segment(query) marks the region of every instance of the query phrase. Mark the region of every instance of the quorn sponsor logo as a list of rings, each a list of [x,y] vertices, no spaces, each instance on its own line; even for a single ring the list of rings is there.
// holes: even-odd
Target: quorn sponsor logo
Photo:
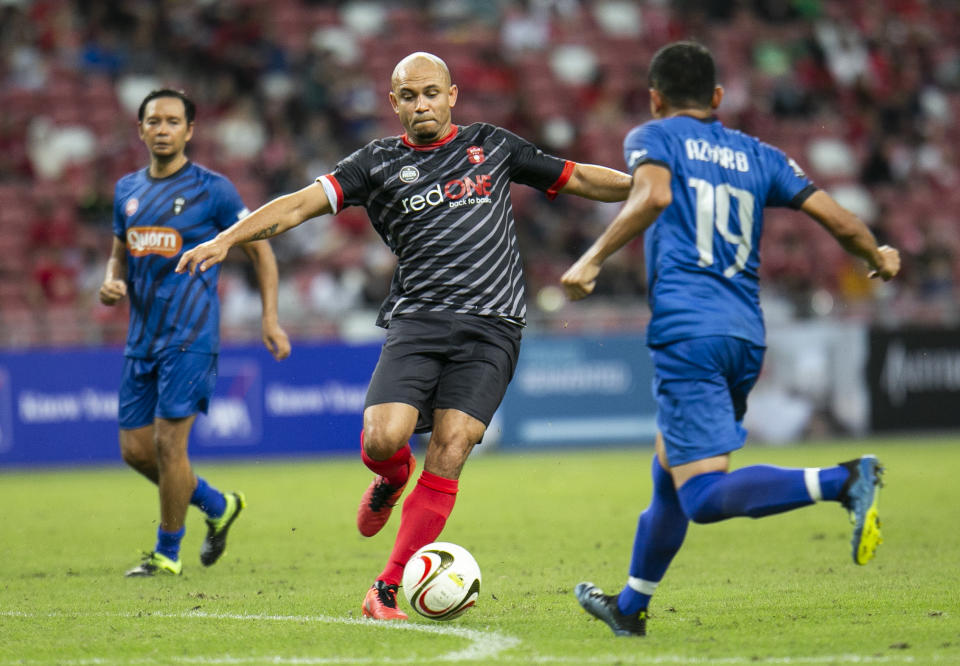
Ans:
[[[165,227],[133,227],[127,230],[126,238],[128,250],[132,256],[138,257],[153,254],[169,257],[177,255],[182,247],[182,238],[177,230]]]

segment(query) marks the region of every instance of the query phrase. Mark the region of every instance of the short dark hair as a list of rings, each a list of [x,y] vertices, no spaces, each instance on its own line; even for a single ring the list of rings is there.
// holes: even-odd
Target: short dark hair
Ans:
[[[188,124],[193,123],[196,115],[196,104],[181,90],[177,90],[165,88],[151,91],[142,101],[139,107],[138,114],[138,121],[143,121],[147,104],[154,99],[171,97],[180,99],[184,106],[186,119]]]
[[[669,44],[658,50],[651,61],[648,78],[649,86],[663,95],[669,105],[678,108],[709,108],[716,85],[716,76],[714,60],[709,50],[701,44],[691,41],[681,41]]]

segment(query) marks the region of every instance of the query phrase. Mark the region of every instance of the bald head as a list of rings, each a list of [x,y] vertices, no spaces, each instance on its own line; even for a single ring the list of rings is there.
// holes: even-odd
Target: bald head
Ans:
[[[434,55],[424,52],[415,52],[402,59],[395,67],[391,80],[390,102],[402,125],[410,142],[420,145],[428,145],[449,135],[452,130],[451,109],[456,103],[458,89],[451,82],[451,77],[445,61]]]
[[[416,52],[408,55],[397,63],[391,77],[391,89],[396,91],[408,80],[426,77],[439,77],[443,84],[449,87],[452,82],[449,70],[445,62],[436,55],[425,52]]]

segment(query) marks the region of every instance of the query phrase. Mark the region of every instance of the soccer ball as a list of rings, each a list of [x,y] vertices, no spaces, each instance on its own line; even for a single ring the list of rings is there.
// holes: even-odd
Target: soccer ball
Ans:
[[[435,542],[420,548],[410,559],[405,566],[402,578],[403,591],[411,607],[422,616],[436,620],[449,620],[455,618],[474,605],[479,595],[481,580],[481,572],[475,559],[467,550],[455,544],[444,542]]]

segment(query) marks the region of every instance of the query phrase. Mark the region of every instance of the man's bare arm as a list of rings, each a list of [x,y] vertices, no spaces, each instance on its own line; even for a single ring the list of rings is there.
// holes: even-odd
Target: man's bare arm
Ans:
[[[98,292],[99,300],[106,305],[113,305],[125,297],[127,292],[126,277],[127,266],[126,251],[126,245],[121,239],[114,236],[110,255],[107,262],[104,279]]]
[[[290,344],[288,336],[279,324],[278,307],[278,294],[279,274],[275,256],[269,242],[265,240],[257,240],[240,245],[253,263],[258,283],[262,307],[262,338],[266,347],[278,361],[288,357],[290,353]]]
[[[801,206],[802,210],[819,223],[836,239],[846,251],[865,260],[871,269],[870,277],[879,277],[884,280],[889,280],[899,272],[900,262],[899,251],[888,246],[878,246],[875,237],[865,223],[850,211],[843,207],[824,191],[818,190],[805,200]]]
[[[671,174],[668,169],[653,163],[639,166],[634,173],[631,190],[626,202],[612,222],[596,241],[562,276],[561,281],[568,296],[572,301],[584,298],[594,290],[596,280],[603,262],[611,255],[631,240],[644,232],[672,201]]]
[[[631,186],[631,179],[628,174],[610,168],[597,165],[576,163],[569,181],[560,189],[560,193],[571,194],[595,200],[609,202],[624,201],[629,194]]]
[[[262,206],[209,241],[201,244],[182,255],[175,272],[188,271],[192,273],[197,270],[202,272],[223,261],[229,249],[236,244],[270,238],[298,225],[315,216],[332,212],[332,207],[322,186],[316,182],[298,191],[279,197]]]

